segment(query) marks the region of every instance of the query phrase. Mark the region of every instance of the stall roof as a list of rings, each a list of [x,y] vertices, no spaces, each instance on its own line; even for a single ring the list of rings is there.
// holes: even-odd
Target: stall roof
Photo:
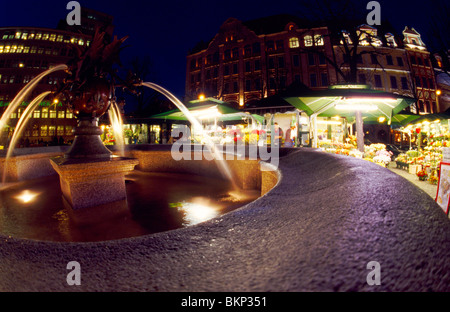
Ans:
[[[355,109],[344,110],[340,108],[350,108],[364,104],[365,109],[361,107],[362,115],[368,117],[372,117],[376,118],[382,116],[390,119],[397,114],[410,105],[415,102],[414,98],[399,95],[382,91],[370,89],[367,85],[336,85],[323,90],[304,90],[298,93],[286,93],[283,98],[293,106],[304,111],[309,115],[317,114],[318,116],[331,117],[335,116],[350,117],[354,116]]]

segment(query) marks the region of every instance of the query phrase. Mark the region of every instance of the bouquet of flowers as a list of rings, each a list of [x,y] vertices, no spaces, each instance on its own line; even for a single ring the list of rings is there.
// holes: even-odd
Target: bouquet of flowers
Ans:
[[[418,174],[416,174],[419,178],[419,180],[424,181],[427,179],[428,175],[426,171],[424,170],[422,170],[416,173]]]

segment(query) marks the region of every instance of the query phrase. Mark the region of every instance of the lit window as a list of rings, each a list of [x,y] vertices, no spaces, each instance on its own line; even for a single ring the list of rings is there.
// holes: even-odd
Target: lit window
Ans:
[[[2,44],[0,47],[0,53],[3,53],[4,47]]]
[[[21,35],[21,32],[16,32],[15,37],[15,39],[20,39]]]
[[[47,136],[47,134],[48,126],[46,125],[41,125],[40,130],[40,135],[43,136]]]
[[[24,46],[22,45],[20,46],[18,46],[17,51],[17,53],[22,53],[24,48]]]
[[[64,126],[60,125],[58,125],[57,128],[57,135],[59,136],[63,136],[64,134]]]
[[[11,113],[10,118],[12,119],[16,119],[17,118],[17,114],[18,113],[15,112]]]
[[[42,37],[42,33],[37,33],[35,38],[36,40],[40,40]]]
[[[21,39],[23,40],[27,40],[28,38],[28,33],[23,33]]]
[[[15,45],[11,46],[10,54],[11,53],[16,53],[17,47],[17,45]]]
[[[3,35],[2,39],[8,39],[8,34],[7,33]]]
[[[30,52],[30,53],[34,53],[32,54],[36,53],[37,47],[36,46],[32,46]]]
[[[71,43],[75,43],[76,39],[75,38],[71,38],[70,41]]]
[[[17,114],[17,118],[21,119],[20,118],[23,111],[23,109],[21,108],[19,108]]]
[[[57,39],[55,40],[58,42],[62,42],[63,40],[63,35],[58,35]]]
[[[34,33],[30,33],[28,39],[34,39],[35,35]]]
[[[44,48],[40,47],[38,50],[38,54],[43,54],[44,50]]]
[[[67,126],[65,127],[66,135],[73,135],[72,131],[73,127],[71,126]]]
[[[49,34],[47,33],[45,34],[43,34],[42,39],[43,40],[48,40],[49,38]]]
[[[299,46],[299,39],[297,37],[293,37],[289,39],[289,44],[290,48],[298,48]]]
[[[40,111],[39,110],[35,110],[33,113],[33,118],[40,118]]]
[[[26,46],[25,45],[23,52],[24,53],[29,53],[30,49],[30,47]]]
[[[52,118],[56,118],[57,114],[55,110],[50,110],[49,117]]]
[[[7,45],[6,47],[5,45],[4,52],[5,53],[9,53],[10,51],[10,49],[11,47]]]
[[[84,45],[84,43],[83,39],[79,39],[78,44],[80,45]]]
[[[55,41],[56,39],[56,34],[51,34],[49,38],[50,41]]]
[[[308,35],[304,37],[304,42],[305,46],[307,46],[308,47],[313,45],[313,40],[312,36]]]
[[[58,118],[64,118],[65,116],[65,112],[63,111],[58,111]]]
[[[45,107],[43,108],[42,109],[42,114],[41,118],[48,118],[48,109],[49,108]]]
[[[70,110],[66,110],[66,118],[68,119],[72,119],[73,117],[73,115],[71,111]]]
[[[315,35],[314,37],[315,45],[320,46],[324,45],[324,43],[323,36],[321,35]]]
[[[49,136],[55,136],[56,126],[49,126]]]

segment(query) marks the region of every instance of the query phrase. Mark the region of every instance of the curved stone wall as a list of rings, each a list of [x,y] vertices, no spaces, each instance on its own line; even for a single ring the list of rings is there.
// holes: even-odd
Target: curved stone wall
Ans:
[[[67,262],[79,261],[82,271],[81,284],[76,291],[450,291],[450,220],[429,196],[401,177],[378,165],[355,158],[328,154],[307,149],[299,149],[281,157],[279,167],[282,178],[275,187],[257,200],[239,209],[215,219],[187,228],[129,239],[95,243],[54,243],[29,241],[1,236],[0,253],[0,291],[75,291],[74,287],[66,284]],[[381,272],[380,285],[370,285],[367,281],[371,271],[367,265],[374,261],[379,263]]]

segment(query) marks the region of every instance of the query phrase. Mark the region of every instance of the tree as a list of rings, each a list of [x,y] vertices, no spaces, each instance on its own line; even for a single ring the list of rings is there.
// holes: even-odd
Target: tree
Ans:
[[[320,26],[327,26],[327,33],[323,36],[328,38],[331,44],[331,55],[328,55],[326,50],[315,42],[311,47],[304,47],[305,53],[314,53],[319,55],[324,58],[329,65],[334,69],[336,76],[336,82],[341,82],[349,84],[354,84],[358,83],[359,65],[364,54],[373,56],[378,66],[382,67],[378,60],[377,55],[381,55],[385,54],[378,48],[382,43],[386,44],[386,39],[382,36],[378,36],[377,31],[379,27],[376,29],[367,25],[360,27],[366,23],[367,10],[360,5],[362,4],[351,0],[319,0],[314,2],[302,1],[303,11],[306,15],[303,18],[312,20],[312,24],[318,22]],[[355,111],[358,150],[364,153],[364,138],[362,116],[361,111]]]

